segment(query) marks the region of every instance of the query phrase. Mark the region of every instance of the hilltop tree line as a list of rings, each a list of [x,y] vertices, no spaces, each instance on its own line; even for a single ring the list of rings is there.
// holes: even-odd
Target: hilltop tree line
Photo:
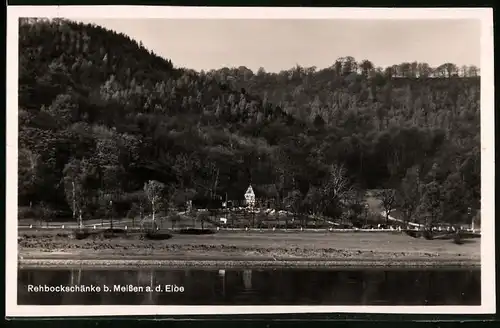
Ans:
[[[109,31],[101,27],[58,19],[20,19],[19,30],[19,206],[42,209],[45,216],[66,215],[81,210],[85,218],[107,215],[111,211],[118,216],[134,215],[138,212],[181,207],[189,200],[220,199],[226,193],[233,197],[241,196],[248,184],[270,186],[268,196],[276,199],[276,208],[291,208],[299,214],[311,213],[338,218],[347,213],[359,214],[365,189],[384,189],[382,196],[391,207],[400,209],[408,220],[463,222],[468,218],[467,209],[480,209],[480,141],[479,124],[480,88],[479,69],[473,66],[462,68],[448,62],[434,69],[424,63],[404,63],[381,69],[366,59],[358,63],[353,57],[340,58],[324,69],[297,67],[278,73],[268,73],[262,68],[255,73],[244,67],[197,72],[174,65],[125,35]]]

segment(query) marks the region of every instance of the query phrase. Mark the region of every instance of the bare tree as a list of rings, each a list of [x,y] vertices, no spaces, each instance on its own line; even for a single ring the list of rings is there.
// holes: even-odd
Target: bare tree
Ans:
[[[341,199],[350,193],[352,188],[351,187],[349,179],[346,176],[346,171],[343,165],[332,164],[329,169],[328,177],[326,183],[323,188],[324,193],[333,197]]]
[[[323,212],[330,206],[334,204],[339,205],[344,201],[349,198],[349,194],[351,196],[352,186],[349,180],[346,175],[346,171],[343,165],[333,164],[329,166],[328,175],[324,184],[320,189],[322,197],[322,201],[321,212]]]
[[[389,219],[389,215],[392,210],[396,207],[396,191],[393,189],[384,189],[376,192],[376,196],[380,199],[385,212],[386,223],[388,223]]]

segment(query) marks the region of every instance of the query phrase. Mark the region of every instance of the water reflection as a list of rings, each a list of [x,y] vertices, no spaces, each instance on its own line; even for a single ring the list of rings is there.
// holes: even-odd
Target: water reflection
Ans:
[[[165,304],[205,305],[293,305],[434,305],[480,305],[480,270],[436,270],[432,271],[374,270],[287,270],[280,269],[244,270],[154,269],[142,270],[99,270],[77,269],[70,270],[24,269],[19,271],[18,304],[62,305],[97,304],[115,305]],[[109,292],[39,292],[29,291],[30,286],[77,286],[109,288]],[[139,291],[132,288],[143,288]]]
[[[252,270],[244,270],[243,273],[243,282],[245,290],[251,290],[252,288]]]

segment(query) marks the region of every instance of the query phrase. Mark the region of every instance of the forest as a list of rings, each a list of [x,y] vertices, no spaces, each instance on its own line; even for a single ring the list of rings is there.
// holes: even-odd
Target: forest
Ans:
[[[278,73],[268,73],[262,68],[255,72],[245,67],[197,71],[176,66],[127,36],[97,26],[60,19],[42,19],[26,18],[19,21],[19,120],[18,193],[21,218],[35,211],[42,218],[69,217],[81,210],[85,218],[99,217],[111,211],[121,217],[136,215],[138,210],[167,212],[181,209],[191,199],[193,204],[242,197],[249,184],[262,187],[264,197],[275,199],[275,208],[289,208],[298,214],[312,214],[336,219],[348,215],[354,219],[360,215],[366,190],[378,190],[385,208],[399,210],[407,221],[463,223],[480,209],[480,68],[449,63],[436,67],[420,62],[406,62],[381,69],[367,59],[359,61],[351,57],[332,58],[332,66],[322,69],[298,66]]]

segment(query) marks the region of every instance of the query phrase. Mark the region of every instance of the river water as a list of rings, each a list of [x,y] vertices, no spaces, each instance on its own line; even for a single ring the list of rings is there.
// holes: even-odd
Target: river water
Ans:
[[[292,269],[218,270],[212,269],[147,269],[142,270],[112,269],[20,269],[18,277],[18,305],[139,305],[143,304],[162,305],[481,305],[480,270],[449,269],[443,270],[404,270],[398,269],[382,270],[376,269],[360,270]]]

